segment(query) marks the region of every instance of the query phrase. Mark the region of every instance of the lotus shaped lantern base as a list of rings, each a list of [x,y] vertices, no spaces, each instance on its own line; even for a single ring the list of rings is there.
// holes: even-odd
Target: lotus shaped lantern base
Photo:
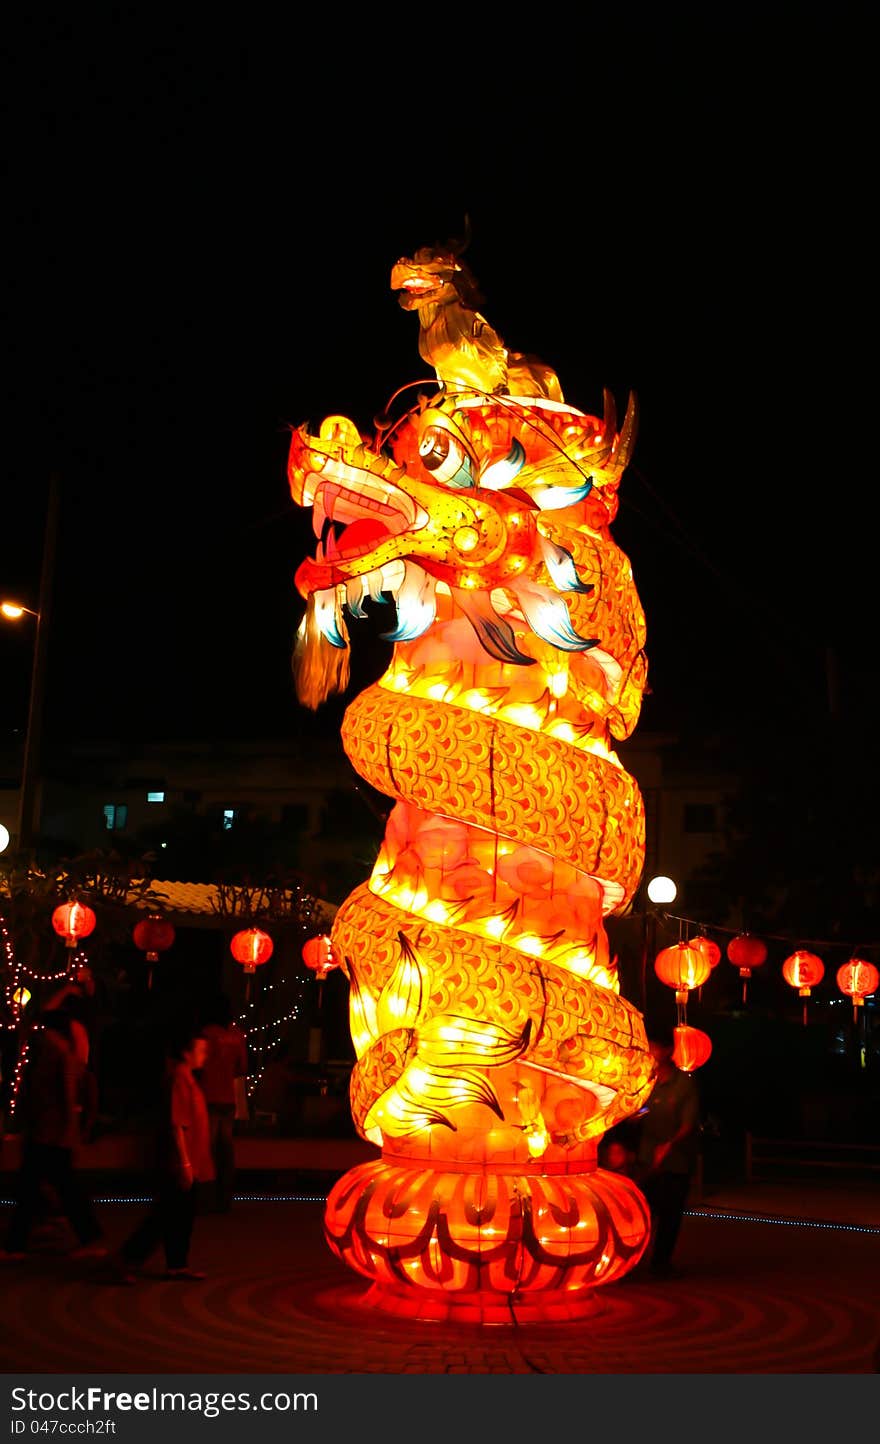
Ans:
[[[430,1320],[491,1324],[572,1320],[593,1312],[595,1287],[620,1278],[639,1262],[651,1232],[648,1207],[638,1188],[627,1177],[582,1164],[579,1171],[542,1172],[520,1164],[509,1170],[493,1164],[436,1168],[387,1156],[356,1167],[339,1180],[329,1196],[325,1216],[326,1239],[337,1256],[374,1283],[363,1301],[390,1314]]]

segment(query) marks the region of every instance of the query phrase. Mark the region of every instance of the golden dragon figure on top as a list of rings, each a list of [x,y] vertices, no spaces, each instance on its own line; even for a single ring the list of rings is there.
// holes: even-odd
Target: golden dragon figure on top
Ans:
[[[453,390],[471,386],[481,392],[548,398],[562,403],[564,398],[556,373],[536,357],[509,350],[478,308],[483,302],[474,276],[461,256],[467,240],[418,249],[412,259],[401,257],[392,270],[391,285],[404,309],[417,312],[420,321],[419,354],[435,370],[438,381]]]

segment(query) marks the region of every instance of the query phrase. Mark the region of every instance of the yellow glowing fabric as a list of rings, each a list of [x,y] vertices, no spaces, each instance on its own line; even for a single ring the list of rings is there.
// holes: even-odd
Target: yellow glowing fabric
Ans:
[[[596,1170],[596,1138],[637,1109],[651,1090],[653,1069],[641,1017],[620,995],[602,918],[627,904],[639,883],[645,821],[639,791],[612,748],[635,726],[645,683],[644,620],[628,561],[609,536],[636,423],[632,400],[620,432],[608,393],[601,420],[566,404],[551,369],[508,351],[456,293],[443,304],[458,308],[458,328],[424,319],[438,252],[420,261],[397,264],[394,287],[421,299],[422,354],[434,363],[441,386],[382,436],[364,438],[346,417],[330,417],[313,436],[304,427],[293,434],[288,477],[296,503],[313,506],[318,547],[296,575],[307,609],[300,635],[298,670],[302,699],[314,707],[344,676],[347,620],[390,592],[396,601],[395,652],[386,674],[350,705],[343,726],[343,744],[358,773],[396,801],[372,876],[339,908],[331,938],[351,984],[351,1028],[357,1055],[350,1096],[357,1128],[385,1150],[384,1161],[342,1181],[328,1203],[327,1234],[342,1257],[392,1291],[409,1285],[479,1295],[524,1289],[580,1291],[629,1268],[644,1247],[647,1212],[632,1184]],[[506,1182],[510,1197],[532,1198],[539,1181],[559,1174],[570,1222],[550,1208],[528,1272],[505,1229],[474,1242],[452,1203],[451,1173],[463,1168]],[[469,1265],[449,1270],[432,1254],[421,1203],[412,1203],[417,1222],[377,1235],[366,1200],[401,1195],[403,1164],[418,1171],[412,1197],[422,1198],[426,1166],[434,1177],[433,1210]],[[469,1266],[505,1238],[511,1257],[494,1275]],[[493,357],[465,344],[468,325]],[[535,1261],[548,1248],[554,1256],[549,1271]]]

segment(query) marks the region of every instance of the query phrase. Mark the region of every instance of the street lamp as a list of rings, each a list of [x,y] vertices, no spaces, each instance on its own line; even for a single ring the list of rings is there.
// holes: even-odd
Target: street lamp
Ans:
[[[46,518],[38,610],[33,610],[16,601],[6,600],[0,603],[0,612],[8,621],[18,621],[26,614],[35,618],[34,656],[19,803],[17,845],[20,851],[32,846],[35,829],[34,822],[36,786],[38,780],[49,625],[53,584],[60,497],[60,480],[57,472],[50,475]]]
[[[34,731],[36,713],[35,706],[35,693],[40,692],[39,703],[41,712],[42,678],[37,674],[41,651],[40,644],[40,614],[16,601],[4,600],[0,605],[0,614],[9,621],[18,622],[26,615],[36,619],[33,663],[28,720],[25,738],[24,757],[20,786],[17,831],[17,845],[21,849],[30,844],[30,817],[32,810],[35,765],[39,750],[39,722],[36,737]]]
[[[664,875],[659,875],[650,879],[646,888],[646,895],[651,906],[642,906],[642,977],[641,981],[642,1003],[642,1012],[646,1012],[647,1002],[647,973],[649,956],[656,953],[657,923],[657,907],[673,903],[677,895],[677,886],[672,879]]]
[[[651,879],[647,886],[647,896],[654,905],[673,903],[677,895],[677,887],[673,880],[666,876],[660,875]]]
[[[10,841],[10,835],[8,829],[2,824],[0,824],[0,853],[4,852],[8,846]]]

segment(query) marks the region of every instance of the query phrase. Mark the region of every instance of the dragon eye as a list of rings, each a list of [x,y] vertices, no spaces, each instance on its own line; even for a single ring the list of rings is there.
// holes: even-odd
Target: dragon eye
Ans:
[[[433,479],[456,488],[473,487],[473,480],[470,459],[454,436],[442,427],[428,426],[419,442],[419,453],[424,466],[432,475]]]

